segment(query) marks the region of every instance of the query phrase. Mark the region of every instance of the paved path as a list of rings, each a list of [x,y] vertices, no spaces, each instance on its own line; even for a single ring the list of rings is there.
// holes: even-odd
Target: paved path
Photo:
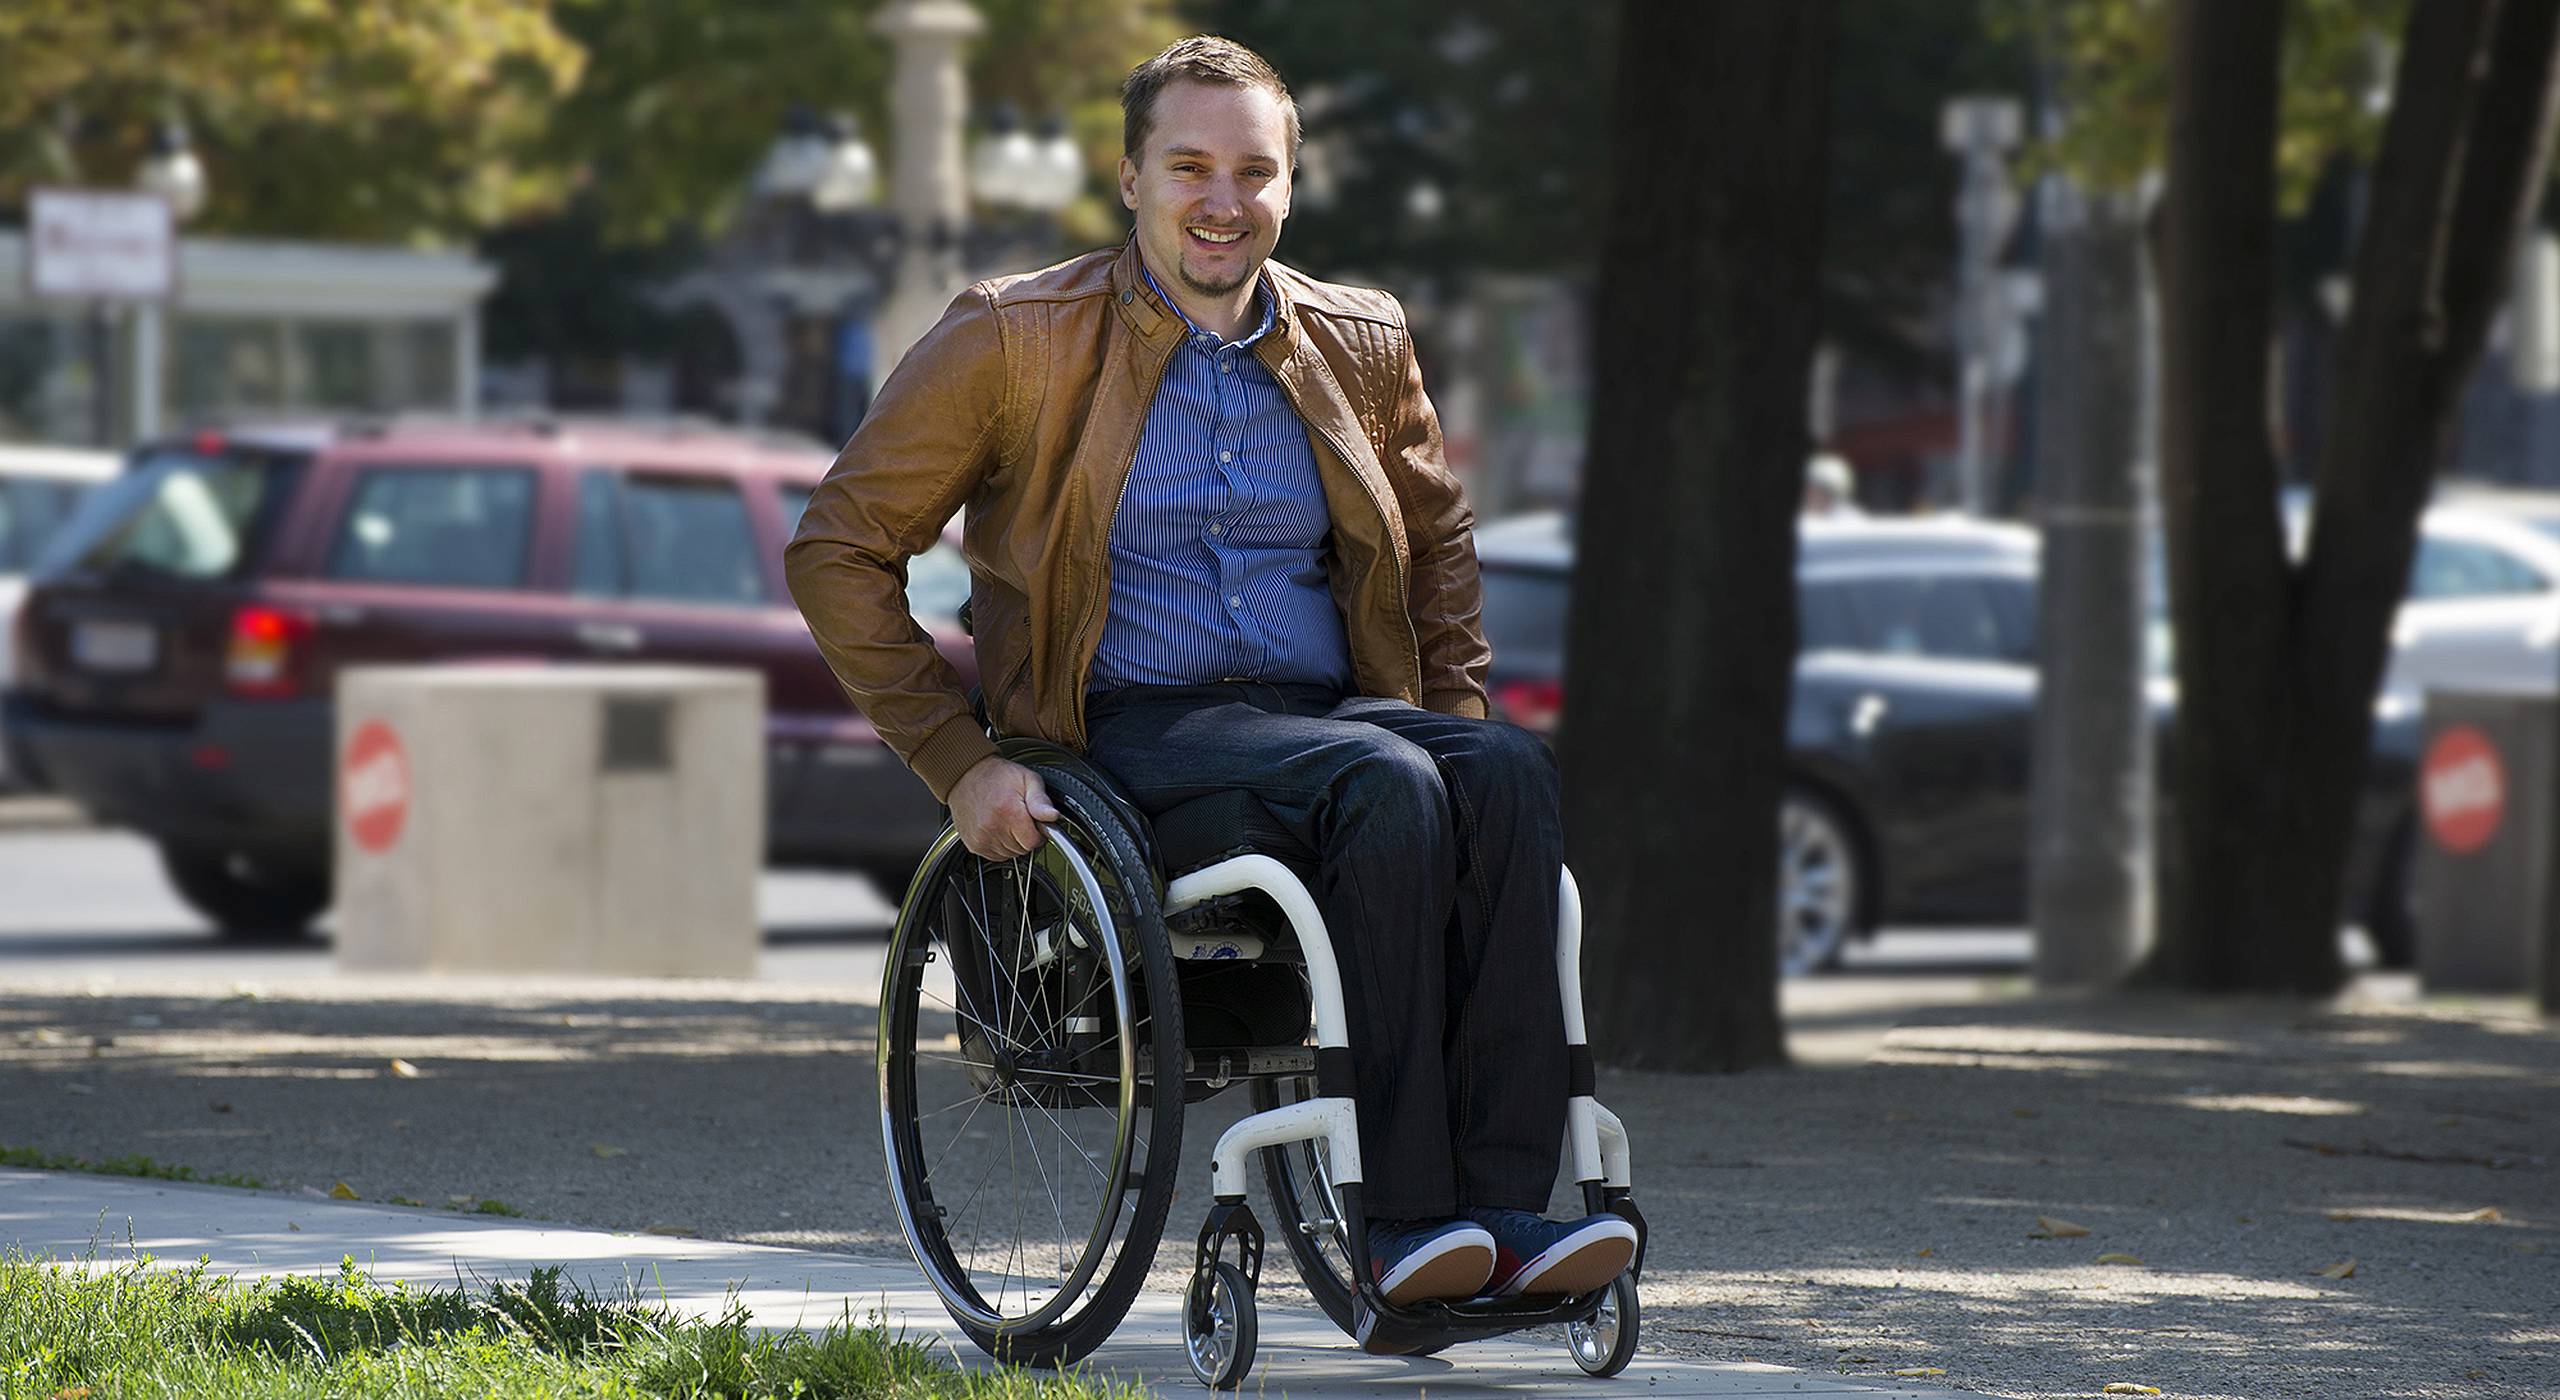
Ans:
[[[909,1261],[511,1222],[260,1192],[69,1174],[0,1170],[0,1239],[36,1257],[115,1262],[141,1251],[180,1268],[208,1255],[216,1271],[254,1276],[333,1273],[348,1255],[379,1279],[450,1285],[459,1277],[520,1277],[534,1267],[556,1263],[598,1288],[619,1289],[625,1282],[690,1316],[715,1316],[734,1292],[759,1327],[817,1329],[850,1313],[858,1322],[876,1313],[891,1329],[942,1334],[969,1365],[984,1362],[951,1325]],[[1318,1313],[1265,1303],[1250,1393],[1309,1397],[1554,1395],[1685,1397],[1852,1395],[1878,1400],[1963,1400],[1967,1393],[1933,1388],[1894,1388],[1769,1365],[1683,1361],[1641,1355],[1623,1376],[1602,1382],[1581,1374],[1565,1353],[1558,1329],[1470,1345],[1430,1359],[1379,1358],[1360,1354]],[[1199,1391],[1181,1357],[1176,1296],[1150,1290],[1088,1367],[1174,1394]]]

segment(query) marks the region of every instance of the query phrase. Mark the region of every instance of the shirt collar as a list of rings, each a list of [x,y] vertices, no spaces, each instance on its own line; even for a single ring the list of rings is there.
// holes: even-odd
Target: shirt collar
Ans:
[[[1248,348],[1273,329],[1276,315],[1275,299],[1266,281],[1257,274],[1255,302],[1260,311],[1259,324],[1248,334],[1234,342],[1221,342],[1220,347]],[[1176,301],[1165,292],[1141,259],[1138,268],[1148,287],[1185,325],[1192,336],[1214,336],[1193,322]]]

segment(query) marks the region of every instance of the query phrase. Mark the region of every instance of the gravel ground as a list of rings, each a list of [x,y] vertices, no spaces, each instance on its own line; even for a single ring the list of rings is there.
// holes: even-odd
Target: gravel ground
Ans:
[[[1644,1291],[1647,1349],[1870,1375],[1943,1367],[1943,1383],[2012,1397],[2085,1396],[2122,1381],[2190,1397],[2560,1397],[2560,1032],[2516,1002],[2419,1002],[2401,979],[2324,1007],[2141,1000],[2034,1001],[1974,979],[1866,978],[1789,989],[1799,1068],[1710,1078],[1603,1072],[1599,1092],[1631,1128],[1639,1198],[1656,1230]],[[874,1253],[903,1252],[881,1186],[867,988],[710,983],[535,984],[335,979],[256,992],[231,986],[21,983],[0,990],[0,1145],[96,1158],[134,1154],[296,1189],[345,1182],[368,1200],[495,1199],[538,1219]],[[1174,1237],[1196,1230],[1209,1139],[1245,1105],[1232,1093],[1194,1109]],[[1175,1286],[1181,1250],[1159,1254],[1161,1286]]]

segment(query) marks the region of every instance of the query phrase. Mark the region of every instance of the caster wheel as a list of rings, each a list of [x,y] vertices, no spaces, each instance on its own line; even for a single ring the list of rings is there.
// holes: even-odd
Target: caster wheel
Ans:
[[[1636,1283],[1630,1274],[1621,1274],[1603,1297],[1590,1321],[1568,1324],[1566,1330],[1568,1347],[1578,1367],[1592,1376],[1605,1378],[1617,1375],[1629,1364],[1637,1348],[1640,1320]]]
[[[1258,1334],[1251,1284],[1235,1265],[1218,1260],[1210,1271],[1196,1274],[1187,1293],[1183,1329],[1187,1359],[1195,1376],[1211,1390],[1236,1390],[1252,1367]]]

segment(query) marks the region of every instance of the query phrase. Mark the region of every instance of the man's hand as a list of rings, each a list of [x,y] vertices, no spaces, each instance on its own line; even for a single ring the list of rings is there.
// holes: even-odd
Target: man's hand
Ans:
[[[953,821],[966,848],[986,860],[1007,860],[1029,853],[1045,839],[1040,824],[1058,820],[1060,813],[1047,797],[1042,779],[1032,769],[992,755],[971,766],[948,795]]]

